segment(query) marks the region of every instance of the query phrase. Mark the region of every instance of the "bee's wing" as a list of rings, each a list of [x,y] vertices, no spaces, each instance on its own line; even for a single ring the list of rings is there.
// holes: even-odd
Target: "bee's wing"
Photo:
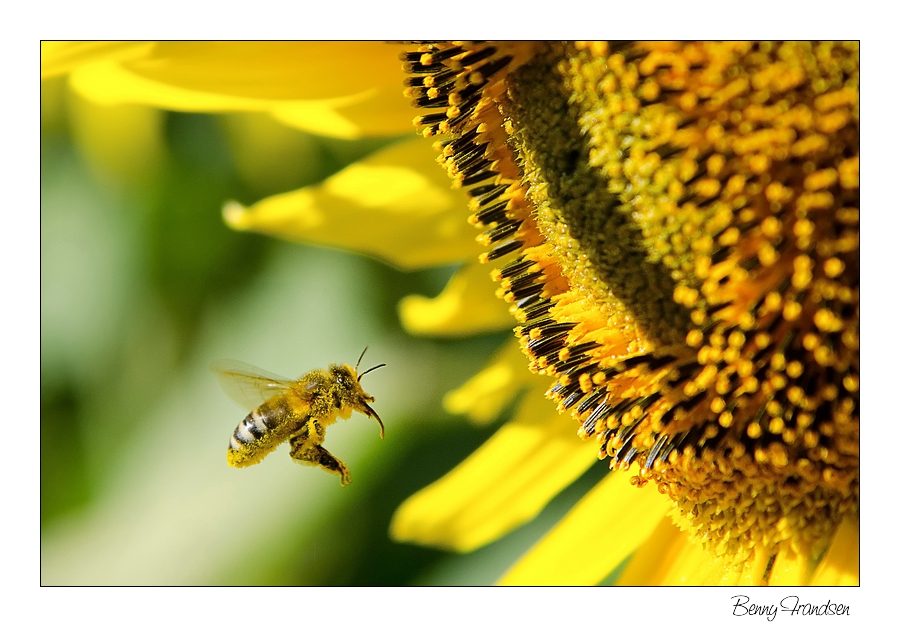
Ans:
[[[291,389],[294,381],[284,378],[248,364],[233,360],[221,360],[211,364],[211,369],[216,375],[222,387],[229,397],[245,408],[253,410],[270,398]]]

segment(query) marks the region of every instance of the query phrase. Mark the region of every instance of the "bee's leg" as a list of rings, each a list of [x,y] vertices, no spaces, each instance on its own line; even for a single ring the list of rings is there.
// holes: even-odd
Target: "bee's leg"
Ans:
[[[324,442],[325,432],[325,427],[315,418],[309,418],[307,423],[308,437],[308,443],[311,444],[320,445]]]
[[[292,458],[301,463],[320,467],[341,477],[341,485],[345,486],[351,482],[350,473],[346,465],[321,446],[312,442],[306,436],[296,436],[290,439],[291,449],[290,454]]]

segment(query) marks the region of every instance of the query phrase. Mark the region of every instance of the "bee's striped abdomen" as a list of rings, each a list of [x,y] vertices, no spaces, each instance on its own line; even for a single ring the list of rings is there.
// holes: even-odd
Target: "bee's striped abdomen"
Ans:
[[[276,399],[265,403],[250,413],[236,428],[229,442],[228,453],[228,461],[231,466],[242,467],[258,463],[267,454],[286,438],[285,416],[288,406],[283,399]]]
[[[235,430],[231,439],[230,446],[234,449],[239,449],[242,444],[252,444],[262,439],[269,429],[266,422],[266,416],[255,409],[241,422]]]

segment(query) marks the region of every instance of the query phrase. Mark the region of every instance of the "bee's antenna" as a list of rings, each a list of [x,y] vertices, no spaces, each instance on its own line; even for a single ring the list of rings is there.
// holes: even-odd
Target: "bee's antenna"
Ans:
[[[361,379],[363,375],[376,369],[386,366],[386,363],[382,363],[371,368],[358,375],[357,380]]]
[[[355,370],[359,371],[358,370],[359,365],[362,359],[368,348],[368,346],[366,346],[362,352],[355,367]]]

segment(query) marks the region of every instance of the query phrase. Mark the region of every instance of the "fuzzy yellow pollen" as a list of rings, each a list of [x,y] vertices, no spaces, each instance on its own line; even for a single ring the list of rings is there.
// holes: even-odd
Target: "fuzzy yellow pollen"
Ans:
[[[783,389],[787,386],[787,379],[784,375],[780,374],[774,374],[770,377],[769,382],[772,388],[777,391]]]
[[[803,336],[801,342],[804,348],[808,351],[814,351],[820,343],[820,339],[818,335],[812,332],[809,332]]]
[[[809,190],[822,190],[830,187],[836,183],[838,179],[838,171],[832,168],[817,171],[807,176],[804,182],[804,187]]]
[[[838,167],[840,183],[841,187],[849,189],[859,188],[859,156],[842,161]],[[856,214],[858,218],[858,210]]]
[[[813,278],[813,274],[811,270],[805,269],[797,269],[792,277],[791,282],[793,286],[796,290],[804,290],[809,286]],[[762,256],[759,261],[763,261]]]
[[[802,306],[797,302],[792,300],[785,304],[782,314],[785,320],[790,321],[794,321],[798,319],[802,312]]]
[[[777,291],[771,291],[765,296],[764,305],[765,309],[772,312],[777,311],[782,308],[782,297]],[[766,338],[766,334],[762,333],[757,335],[757,338]],[[764,347],[769,343],[763,344],[758,344],[759,347]]]
[[[739,349],[745,344],[746,340],[746,336],[744,332],[740,331],[735,331],[728,335],[728,345],[734,348]]]
[[[732,246],[736,244],[740,237],[740,231],[737,227],[732,226],[720,234],[717,241],[723,246]]]
[[[802,438],[804,446],[811,449],[816,447],[819,443],[820,438],[818,433],[814,431],[807,431],[803,434],[803,438]]]
[[[686,338],[686,343],[690,346],[695,348],[700,346],[703,342],[703,334],[700,330],[694,329],[689,332]]]
[[[794,385],[788,389],[787,394],[788,398],[792,404],[800,406],[804,405],[805,399],[805,394],[802,388],[796,385]]]
[[[771,418],[768,424],[768,428],[769,432],[775,435],[780,435],[784,430],[784,420],[780,417]]]
[[[735,369],[740,377],[745,378],[750,377],[753,372],[754,368],[753,362],[747,359],[743,359],[738,361],[735,365]]]
[[[695,273],[698,278],[705,279],[709,276],[712,265],[712,259],[707,255],[699,255],[695,262]]]
[[[859,224],[860,218],[860,214],[858,208],[839,208],[835,213],[835,219],[841,223],[849,225]]]
[[[786,356],[782,353],[777,353],[772,356],[770,363],[771,368],[775,370],[784,370],[786,366]]]
[[[779,237],[782,229],[782,222],[778,217],[770,216],[764,219],[760,225],[760,229],[765,236],[771,239]]]
[[[767,155],[761,154],[754,154],[749,161],[749,167],[752,172],[759,175],[766,173],[770,168],[771,164],[771,160]]]
[[[732,384],[727,376],[722,376],[717,379],[715,386],[716,392],[722,395],[726,395],[730,393],[732,386]]]
[[[687,307],[691,307],[696,304],[699,297],[699,291],[693,288],[683,286],[679,286],[674,290],[673,297],[675,302]]]
[[[794,224],[793,231],[797,237],[809,237],[815,231],[815,224],[808,219],[800,219]]]
[[[779,182],[772,182],[765,190],[766,198],[773,203],[780,203],[788,201],[791,197],[791,189],[786,187]],[[774,237],[777,233],[779,229],[775,229],[773,234],[769,234],[773,231],[771,227],[767,228],[764,223],[760,228],[767,236]],[[767,220],[773,218],[769,217]]]
[[[582,392],[586,393],[590,392],[593,387],[590,376],[589,374],[583,374],[579,376],[579,387]]]
[[[833,257],[826,260],[824,264],[824,271],[826,275],[831,278],[836,278],[842,274],[845,268],[844,262],[840,259],[836,257]]]
[[[778,260],[780,255],[771,243],[765,242],[760,247],[757,252],[760,263],[764,266],[773,266]]]
[[[796,272],[798,270],[811,271],[813,264],[812,260],[807,254],[803,254],[796,257],[793,264]]]
[[[813,320],[816,326],[823,332],[837,332],[842,330],[844,326],[843,321],[831,311],[823,308],[818,310],[814,315]]]
[[[834,384],[829,384],[822,388],[821,393],[824,400],[828,401],[832,401],[836,399],[838,394],[838,389]]]
[[[724,399],[720,397],[716,397],[711,401],[710,408],[713,413],[720,414],[725,410],[726,404]]]
[[[790,460],[786,447],[779,443],[773,443],[769,450],[772,464],[773,464],[777,467],[785,467],[789,464]]]
[[[707,319],[707,315],[706,311],[701,308],[696,308],[691,311],[690,317],[693,324],[698,325],[702,325]],[[702,332],[701,337],[702,339]]]

